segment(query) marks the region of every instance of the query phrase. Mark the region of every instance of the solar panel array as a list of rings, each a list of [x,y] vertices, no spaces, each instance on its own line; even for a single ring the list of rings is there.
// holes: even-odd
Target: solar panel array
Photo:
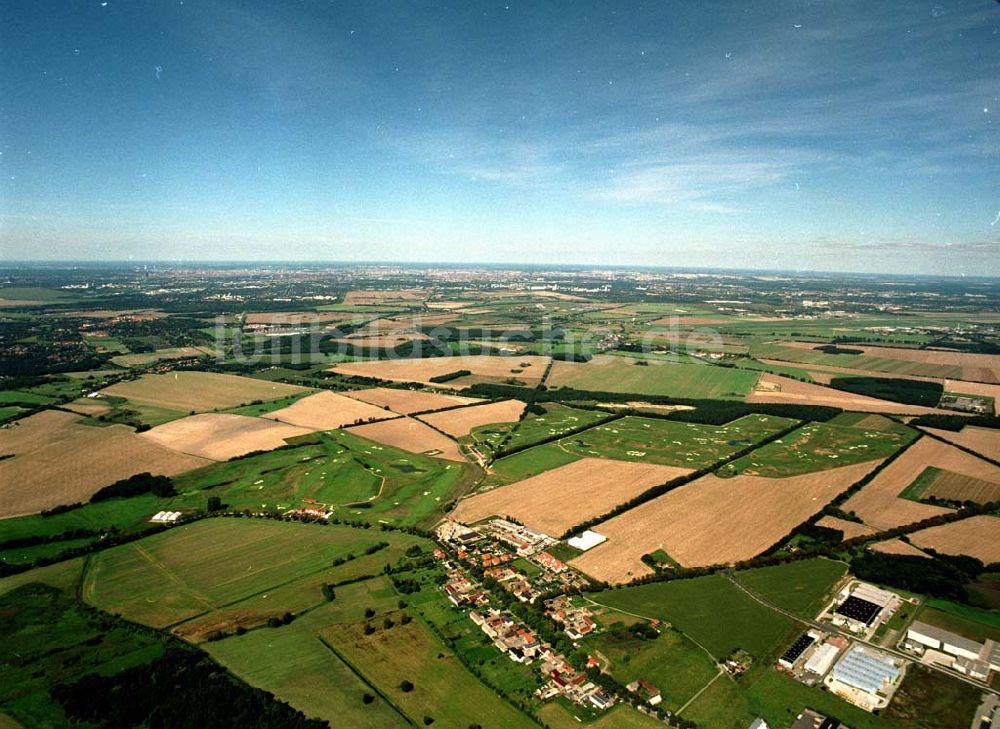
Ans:
[[[843,683],[872,694],[878,693],[884,681],[893,682],[899,675],[899,669],[893,665],[874,656],[864,653],[857,649],[853,649],[847,653],[834,668],[833,677]]]
[[[800,636],[788,649],[782,656],[780,660],[792,666],[804,652],[816,639],[807,633]]]
[[[855,596],[851,594],[835,611],[835,613],[869,625],[875,620],[882,608],[876,604]]]

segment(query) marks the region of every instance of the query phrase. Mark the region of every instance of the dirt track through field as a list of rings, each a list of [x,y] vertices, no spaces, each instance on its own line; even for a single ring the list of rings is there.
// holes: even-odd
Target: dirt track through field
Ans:
[[[643,555],[661,549],[683,566],[702,566],[735,562],[756,556],[771,546],[876,466],[877,460],[794,477],[776,479],[741,475],[726,479],[708,475],[598,525],[592,529],[609,539],[570,563],[590,576],[613,583],[622,583],[652,571],[640,560]]]
[[[553,536],[558,536],[575,525],[604,513],[650,488],[691,472],[690,469],[604,459],[584,458],[533,477],[462,500],[450,516],[456,520],[471,523],[493,515],[514,517],[528,526]]]
[[[981,460],[954,447],[928,437],[923,437],[880,473],[866,486],[843,505],[844,511],[854,511],[866,524],[881,530],[912,523],[941,514],[950,513],[949,509],[900,498],[899,494],[917,479],[927,467],[932,466],[986,481],[1000,483],[1000,468]]]
[[[309,428],[303,428],[255,417],[227,414],[206,413],[187,417],[158,426],[138,436],[173,450],[217,461],[223,461],[255,451],[267,451],[286,445],[286,439],[311,432]]]
[[[164,475],[173,475],[205,465],[210,461],[170,450],[136,435],[131,428],[120,425],[101,427],[81,425],[79,416],[55,411],[43,411],[0,431],[0,455],[15,455],[0,461],[0,518],[33,513],[60,505],[87,500],[101,487],[142,472]]]

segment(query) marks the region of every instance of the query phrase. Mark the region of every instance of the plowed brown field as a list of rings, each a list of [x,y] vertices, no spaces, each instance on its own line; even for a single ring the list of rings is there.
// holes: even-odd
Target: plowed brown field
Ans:
[[[980,515],[959,521],[918,531],[910,535],[910,539],[915,545],[925,548],[930,548],[945,554],[956,555],[966,555],[979,559],[985,564],[1000,562],[1000,518],[988,515]]]
[[[407,417],[393,419],[349,428],[351,433],[377,442],[411,452],[424,454],[455,461],[466,461],[457,443],[451,439],[417,420]]]
[[[303,398],[284,408],[266,414],[262,417],[313,430],[331,430],[360,421],[379,420],[397,417],[396,413],[387,411],[383,408],[329,391],[324,391]]]
[[[391,381],[431,383],[429,378],[466,370],[471,371],[471,375],[435,385],[445,388],[464,388],[472,381],[488,381],[501,382],[512,377],[532,386],[539,382],[549,362],[549,357],[533,355],[506,357],[482,355],[469,356],[369,361],[346,363],[333,367],[332,371],[344,374],[368,377]]]
[[[347,392],[343,395],[381,407],[387,407],[394,412],[406,415],[462,405],[481,403],[480,399],[461,396],[411,390],[378,387]]]

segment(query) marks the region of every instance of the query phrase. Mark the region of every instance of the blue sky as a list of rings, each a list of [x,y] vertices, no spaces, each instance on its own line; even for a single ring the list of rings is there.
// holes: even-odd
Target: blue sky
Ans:
[[[163,2],[13,0],[0,5],[0,255],[3,259],[366,260],[628,264],[1000,275],[1000,4],[990,0],[942,2],[530,2],[363,2],[190,0]]]

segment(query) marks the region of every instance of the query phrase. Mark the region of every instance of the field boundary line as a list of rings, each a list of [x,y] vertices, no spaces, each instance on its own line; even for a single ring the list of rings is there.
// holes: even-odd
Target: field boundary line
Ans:
[[[650,621],[657,619],[631,612],[611,606],[606,605],[593,600],[583,594],[582,598],[590,603],[601,607],[645,620]],[[672,628],[703,651],[708,655],[713,664],[718,665],[718,659],[703,645],[685,632],[680,630],[671,622]]]
[[[408,724],[415,726],[417,724],[408,715],[377,687],[371,683],[368,679],[329,642],[320,635],[315,635],[316,639],[324,646],[353,673],[357,676],[359,680],[371,689],[380,697]]]
[[[711,686],[726,672],[720,668],[717,674],[704,686],[698,691],[682,706],[675,712],[676,715],[680,715],[693,703]]]

